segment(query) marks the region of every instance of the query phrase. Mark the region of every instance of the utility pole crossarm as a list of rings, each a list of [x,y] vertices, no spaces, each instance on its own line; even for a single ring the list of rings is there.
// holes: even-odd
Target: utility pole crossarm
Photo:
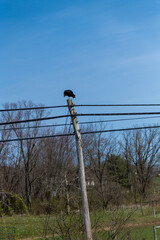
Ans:
[[[84,221],[85,226],[86,240],[92,240],[91,222],[90,221],[89,208],[88,203],[86,186],[85,175],[84,162],[83,157],[82,144],[82,140],[78,122],[77,120],[76,113],[74,109],[74,105],[72,101],[72,99],[68,98],[67,103],[68,103],[68,107],[70,112],[75,134],[77,151],[78,161],[79,175],[81,192],[82,202],[83,211]]]

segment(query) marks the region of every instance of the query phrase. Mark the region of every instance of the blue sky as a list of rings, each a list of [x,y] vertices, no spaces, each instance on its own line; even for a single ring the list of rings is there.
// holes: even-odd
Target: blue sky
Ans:
[[[1,84],[0,93],[0,101],[2,104],[6,102],[15,102],[23,99],[47,105],[59,105],[67,103],[63,97],[63,91],[66,89],[72,89],[76,95],[75,103],[80,104],[86,103],[90,104],[99,103],[160,103],[160,0],[72,0],[0,0],[0,80]]]

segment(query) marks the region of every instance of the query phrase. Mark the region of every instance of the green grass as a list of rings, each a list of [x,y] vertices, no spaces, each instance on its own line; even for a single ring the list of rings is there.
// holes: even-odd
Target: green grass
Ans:
[[[16,231],[16,234],[15,234],[18,239],[21,239],[27,237],[41,236],[43,235],[43,231],[46,218],[45,216],[35,216],[29,215],[23,216],[19,215],[15,215],[11,217],[3,216],[0,220],[0,227],[3,228],[7,227],[11,228],[14,227]],[[54,219],[54,217],[51,217],[51,219]]]
[[[15,227],[15,239],[21,239],[29,237],[33,238],[37,236],[42,240],[44,235],[44,228],[46,221],[47,217],[43,215],[38,216],[29,215],[22,215],[4,216],[0,218],[0,228],[6,229]],[[150,240],[154,239],[153,230],[153,225],[156,224],[160,225],[160,207],[157,207],[156,210],[157,214],[156,217],[153,217],[153,208],[147,206],[144,210],[144,215],[142,216],[140,209],[139,209],[133,213],[126,223],[124,230],[127,229],[126,231],[130,230],[131,239],[136,240]],[[123,215],[123,211],[121,209],[119,212],[115,211],[115,213],[107,211],[106,212],[100,211],[102,212],[97,212],[91,213],[92,224],[96,223],[99,232],[96,239],[101,240],[106,239],[107,231],[109,231],[105,228],[110,226],[111,220],[112,218],[117,217],[118,221],[121,220],[121,216]],[[74,228],[78,230],[78,223],[79,219],[77,215],[73,215],[72,218],[69,216],[65,216],[65,223],[63,223],[62,219],[59,219],[62,228],[65,232],[65,225],[66,224],[69,228],[70,221],[73,221],[72,226],[70,230],[72,234]],[[49,224],[52,229],[56,223],[56,219],[53,214],[49,219]],[[160,238],[160,229],[157,229],[158,240]],[[55,240],[62,240],[62,238],[58,237],[54,237]],[[48,231],[47,235],[52,235],[52,231]],[[127,209],[125,209],[125,213],[131,212]],[[7,233],[4,229],[4,236],[6,233],[6,240],[7,238]],[[48,238],[48,240],[52,240],[54,238]],[[150,224],[149,226],[145,226],[145,224]],[[58,233],[58,225],[56,230]]]
[[[140,227],[132,229],[130,229],[130,236],[132,240],[154,240],[153,227],[151,226],[147,226],[145,227]],[[96,234],[96,239],[101,240],[106,240],[107,236],[107,235],[106,231],[101,231],[100,233]],[[46,240],[62,240],[64,239],[58,237],[56,238],[49,238],[45,239]],[[157,238],[160,239],[160,230],[157,230]],[[39,238],[41,239],[37,239],[39,240],[45,240],[42,238]],[[94,240],[94,237],[93,238]]]
[[[133,239],[146,240],[150,240],[154,239],[153,228],[152,226],[148,226],[146,227],[142,227],[136,228],[131,231],[131,235]]]
[[[152,239],[154,240],[153,226],[143,226],[145,227],[140,227],[132,229],[131,233],[131,237],[136,240],[138,239],[139,240],[152,240]],[[157,231],[157,238],[160,239],[160,231],[158,228]]]

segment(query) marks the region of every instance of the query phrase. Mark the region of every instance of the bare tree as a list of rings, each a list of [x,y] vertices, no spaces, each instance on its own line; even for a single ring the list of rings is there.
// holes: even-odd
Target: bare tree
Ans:
[[[146,129],[144,130],[139,130],[130,132],[130,134],[124,134],[124,140],[121,145],[123,146],[123,152],[124,156],[129,163],[130,172],[132,180],[132,185],[134,189],[135,192],[137,189],[141,197],[141,201],[145,199],[147,191],[152,181],[153,177],[154,169],[159,161],[160,159],[160,148],[159,135],[157,129]]]
[[[107,208],[109,198],[108,197],[108,187],[109,189],[106,167],[107,161],[109,157],[113,152],[115,144],[115,141],[113,141],[113,137],[111,135],[105,136],[100,133],[101,134],[96,134],[90,135],[84,139],[84,151],[85,161],[90,173],[89,173],[93,178],[95,182],[95,187],[97,191],[97,193],[99,197],[102,202],[103,208]]]
[[[0,138],[2,142],[0,144],[0,176],[1,174],[0,180],[0,184],[1,192],[5,187],[6,189],[6,182],[8,186],[8,179],[5,178],[8,178],[8,174],[6,174],[7,170],[7,167],[5,166],[9,165],[10,153],[10,144],[2,141],[8,140],[10,138],[11,132],[10,130],[7,130],[7,126],[5,125],[3,125],[0,129]],[[8,119],[5,118],[3,114],[1,114],[1,122],[3,122],[7,121],[8,123]]]
[[[64,199],[65,197],[67,213],[68,211],[68,214],[70,210],[69,201],[69,192],[73,183],[73,182],[75,171],[74,157],[75,155],[74,153],[75,151],[72,138],[61,137],[59,138],[44,139],[42,140],[41,149],[41,154],[44,176],[44,178],[43,185],[48,197],[47,198],[53,199],[54,196],[59,197],[63,196]],[[42,195],[45,196],[45,192],[42,192]],[[52,130],[52,135],[54,135],[54,130]]]
[[[29,208],[31,208],[31,204],[32,188],[33,184],[36,180],[36,177],[34,173],[37,163],[39,159],[38,154],[39,156],[39,147],[40,141],[36,140],[27,140],[25,141],[21,140],[17,141],[19,142],[14,143],[14,147],[15,151],[14,152],[16,157],[14,159],[16,163],[16,165],[18,164],[23,168],[23,172],[25,187],[25,191],[26,201]],[[39,121],[35,121],[33,124],[32,122],[13,124],[11,125],[12,129],[12,137],[17,137],[18,139],[27,138],[32,138],[36,137],[40,133],[40,129],[36,127],[42,123]],[[19,111],[15,111],[11,112],[9,110],[5,116],[8,121],[10,121],[29,120],[35,118],[35,119],[40,118],[42,118],[45,114],[44,110],[25,110],[27,111],[17,110]],[[22,101],[17,103],[7,104],[6,103],[5,108],[29,108],[37,106],[31,102]]]

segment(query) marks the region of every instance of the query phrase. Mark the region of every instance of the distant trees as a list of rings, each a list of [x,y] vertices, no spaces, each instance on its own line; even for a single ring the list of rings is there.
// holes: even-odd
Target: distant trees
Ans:
[[[115,149],[116,151],[115,146],[116,142],[112,135],[105,136],[100,133],[95,135],[95,134],[88,136],[85,140],[84,146],[85,158],[88,171],[88,174],[94,179],[95,183],[95,188],[96,194],[99,200],[102,204],[103,209],[107,208],[109,203],[115,203],[119,198],[118,199],[120,192],[120,187],[115,184],[116,183],[114,174],[113,176],[111,172],[111,170],[116,171],[116,167],[112,162],[111,157],[113,160],[116,155],[114,155]]]
[[[48,139],[44,139],[43,138],[40,152],[41,154],[42,163],[44,176],[43,177],[43,187],[45,190],[47,194],[47,198],[50,199],[54,196],[60,197],[63,193],[66,198],[66,203],[68,210],[69,208],[69,193],[68,182],[69,182],[74,179],[74,171],[75,167],[74,162],[74,157],[75,151],[73,145],[72,139],[69,139],[62,137],[59,138]],[[42,192],[42,193],[44,197],[44,192]],[[52,134],[54,134],[53,131]]]
[[[129,185],[128,180],[128,176],[126,160],[119,154],[120,155],[112,154],[108,157],[107,161],[106,166],[108,177],[110,180],[111,181],[119,184],[124,187],[128,187]]]
[[[77,170],[74,162],[75,156],[75,151],[73,143],[73,138],[63,138],[65,137],[58,138],[38,139],[34,139],[35,137],[44,135],[54,135],[55,133],[53,128],[40,128],[42,121],[27,122],[15,123],[16,121],[20,121],[34,119],[40,119],[48,115],[48,113],[42,109],[29,109],[24,111],[20,108],[33,108],[37,106],[30,101],[28,102],[22,101],[17,103],[5,104],[5,109],[17,109],[17,111],[6,111],[1,114],[1,122],[14,122],[8,126],[4,125],[0,132],[1,136],[1,140],[18,139],[20,140],[14,142],[0,143],[0,190],[17,193],[25,198],[27,206],[31,209],[32,207],[32,200],[40,198],[42,201],[46,199],[53,199],[55,196],[58,197],[64,196],[64,201],[66,201],[66,208],[69,212],[70,189],[70,185],[72,185],[75,179],[75,174]],[[24,141],[23,138],[31,138]]]
[[[138,194],[143,202],[147,195],[147,192],[150,188],[153,179],[155,175],[155,169],[160,159],[160,146],[159,131],[156,129],[146,129],[144,130],[135,130],[129,133],[124,133],[122,137],[121,136],[120,147],[121,147],[119,151],[115,148],[115,144],[118,145],[113,137],[106,136],[101,134],[93,135],[88,136],[85,140],[84,149],[85,153],[85,157],[87,168],[94,179],[96,183],[97,196],[98,196],[103,204],[103,208],[106,208],[110,202],[115,203],[114,199],[122,199],[123,192],[127,190],[127,189],[133,192],[135,200],[136,201]]]
[[[13,123],[9,125],[4,125],[0,130],[1,140],[17,138],[20,140],[15,142],[0,143],[0,191],[13,192],[19,194],[25,199],[27,205],[31,210],[33,201],[52,201],[56,199],[61,205],[59,208],[63,207],[67,214],[74,208],[76,204],[80,206],[79,195],[79,181],[74,138],[70,137],[63,137],[43,139],[30,139],[23,141],[23,138],[33,138],[44,135],[54,135],[57,129],[51,128],[39,128],[43,121],[35,121],[33,122]],[[90,199],[90,203],[96,202],[97,206],[101,206],[105,210],[110,204],[115,205],[121,204],[125,194],[129,191],[134,194],[135,201],[140,198],[142,202],[146,198],[148,189],[150,188],[154,175],[154,171],[160,159],[160,146],[159,131],[154,129],[138,130],[125,133],[120,136],[120,145],[113,135],[98,133],[100,134],[91,134],[83,136],[83,148],[87,181],[94,183],[87,186]],[[12,108],[20,110],[15,111],[8,111],[1,113],[1,122],[6,122],[35,119],[40,119],[48,115],[48,112],[39,109],[22,111],[21,108],[31,108],[37,106],[31,102],[22,101],[17,103],[6,104],[4,109]],[[99,126],[102,130],[104,126]],[[60,133],[63,133],[61,128]]]
[[[39,147],[40,141],[32,139],[30,139],[25,141],[21,140],[18,141],[14,143],[14,148],[16,149],[14,152],[14,163],[17,168],[17,166],[21,167],[21,171],[23,169],[23,176],[25,187],[24,186],[25,192],[27,205],[30,209],[32,207],[31,206],[32,187],[37,177],[35,173],[35,171],[37,164],[39,160]],[[12,138],[16,138],[20,139],[27,138],[33,138],[37,136],[40,132],[40,128],[36,127],[42,123],[39,121],[34,121],[36,122],[17,123],[19,124],[13,123],[11,126],[12,130],[11,133]],[[6,118],[10,121],[15,121],[35,119],[41,118],[45,116],[46,114],[43,109],[37,110],[27,110],[25,111],[21,110],[10,112],[9,110],[6,114]],[[31,102],[21,101],[23,102],[13,103],[5,106],[5,108],[15,108],[13,109],[30,108],[37,106]]]
[[[12,153],[11,155],[12,150],[12,146],[8,143],[4,142],[1,142],[0,145],[0,185],[1,191],[8,190],[13,190],[14,180],[15,182],[14,174],[14,170],[13,165],[10,160],[11,160]],[[9,127],[6,125],[0,127],[0,139],[1,141],[9,139],[11,135],[11,131],[6,129]],[[1,114],[1,122],[7,122],[10,120],[3,115],[5,114]]]
[[[136,201],[136,196],[137,190],[141,197],[141,200],[144,200],[146,196],[147,191],[149,188],[151,183],[154,176],[154,169],[159,162],[160,158],[160,149],[159,132],[155,129],[146,129],[144,130],[140,130],[129,132],[131,133],[124,134],[124,139],[122,143],[123,149],[123,156],[127,163],[127,167],[129,180],[131,187],[132,187],[135,194],[135,199]]]

